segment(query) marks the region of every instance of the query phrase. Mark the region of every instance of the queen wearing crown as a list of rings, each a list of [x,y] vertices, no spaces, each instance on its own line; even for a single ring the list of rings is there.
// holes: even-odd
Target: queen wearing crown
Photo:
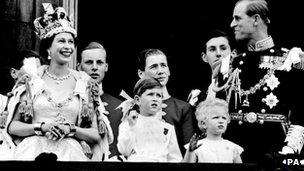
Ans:
[[[37,18],[34,22],[36,32],[41,40],[40,54],[50,60],[50,64],[42,66],[36,70],[32,67],[27,67],[29,75],[25,78],[25,84],[19,87],[13,92],[14,96],[10,101],[8,105],[9,114],[7,120],[7,136],[11,141],[11,148],[13,149],[12,160],[35,160],[37,156],[43,153],[54,153],[59,161],[89,161],[87,160],[101,161],[107,158],[109,152],[108,147],[113,140],[113,134],[108,120],[106,116],[107,112],[104,108],[103,102],[98,98],[99,94],[97,83],[96,85],[85,72],[79,72],[69,68],[68,65],[74,54],[75,50],[75,39],[77,34],[63,8],[59,7],[54,10],[51,5],[44,4],[45,10],[44,16]]]

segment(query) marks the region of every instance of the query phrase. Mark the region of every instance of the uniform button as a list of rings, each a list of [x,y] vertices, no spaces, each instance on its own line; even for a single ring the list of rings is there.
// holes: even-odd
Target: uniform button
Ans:
[[[269,89],[267,87],[263,87],[263,91],[267,91]]]
[[[243,53],[242,56],[245,57],[246,55],[246,53]]]
[[[8,92],[7,95],[7,97],[12,97],[13,95],[13,93],[12,92]]]
[[[265,109],[261,109],[261,113],[265,113],[267,111]]]
[[[241,61],[240,60],[239,65],[243,65],[243,63],[245,62]]]
[[[273,53],[274,53],[274,49],[270,49],[270,52]]]
[[[264,120],[259,120],[259,123],[262,124],[264,123]]]
[[[242,110],[240,110],[239,109],[238,114],[241,114],[242,112]]]

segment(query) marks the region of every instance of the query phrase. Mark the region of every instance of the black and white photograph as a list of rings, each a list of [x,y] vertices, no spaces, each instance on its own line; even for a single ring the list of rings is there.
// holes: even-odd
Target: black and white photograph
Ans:
[[[259,170],[263,171],[292,170],[304,170],[304,113],[302,97],[304,97],[304,33],[301,0],[280,1],[270,0],[220,0],[198,1],[124,1],[120,2],[97,0],[0,0],[0,49],[1,53],[0,72],[1,79],[0,90],[0,168],[4,170],[16,169],[105,170],[129,169],[134,170]]]

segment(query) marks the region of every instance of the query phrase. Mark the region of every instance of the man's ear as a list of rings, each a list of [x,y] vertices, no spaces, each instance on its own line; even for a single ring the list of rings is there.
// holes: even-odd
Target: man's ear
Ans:
[[[135,103],[139,106],[140,106],[140,97],[137,95],[134,96]]]
[[[260,23],[262,19],[261,18],[259,14],[256,14],[252,16],[254,20],[254,26],[255,26],[259,25],[257,24]]]
[[[171,75],[169,66],[168,68],[168,76],[170,76]]]
[[[138,75],[141,80],[145,75],[144,71],[141,71],[139,68],[138,71]]]
[[[108,70],[108,66],[109,67],[108,63],[105,63],[105,72],[109,71]]]
[[[15,69],[16,68],[11,68],[10,71],[11,77],[16,80],[17,79],[19,70]]]
[[[201,55],[202,60],[207,63],[208,63],[208,61],[207,56],[205,52],[202,52]]]

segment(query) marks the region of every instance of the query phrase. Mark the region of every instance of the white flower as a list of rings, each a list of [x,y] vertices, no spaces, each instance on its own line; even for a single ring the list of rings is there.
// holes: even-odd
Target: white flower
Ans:
[[[278,87],[278,86],[280,83],[277,77],[276,77],[273,73],[266,81],[268,87],[272,90],[277,87]]]
[[[278,97],[273,94],[271,92],[270,94],[265,97],[267,98],[263,98],[262,101],[266,103],[266,105],[270,107],[271,110],[274,106],[276,106],[279,101],[277,98]]]

